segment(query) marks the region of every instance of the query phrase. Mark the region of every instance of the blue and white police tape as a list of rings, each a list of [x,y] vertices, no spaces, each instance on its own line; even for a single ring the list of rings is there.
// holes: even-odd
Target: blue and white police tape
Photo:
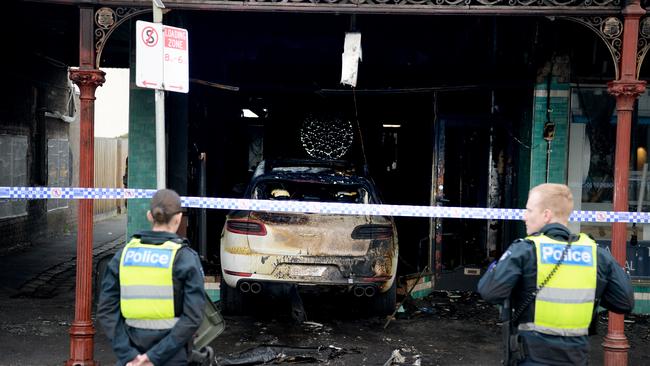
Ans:
[[[320,202],[282,201],[222,198],[181,196],[182,207],[216,209],[308,213],[357,215],[368,215],[447,218],[480,219],[503,220],[522,220],[524,211],[520,209],[426,206],[375,204],[359,204]],[[155,189],[88,188],[72,187],[0,187],[0,199],[142,199],[151,198],[156,191]],[[612,223],[616,222],[635,223],[650,223],[650,213],[642,212],[584,211],[574,211],[570,217],[570,221]]]

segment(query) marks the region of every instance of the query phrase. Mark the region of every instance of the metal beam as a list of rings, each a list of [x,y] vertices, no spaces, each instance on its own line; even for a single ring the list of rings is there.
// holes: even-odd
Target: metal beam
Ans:
[[[402,14],[425,15],[504,16],[603,16],[620,14],[622,9],[621,0],[570,0],[566,1],[550,0],[542,2],[530,0],[342,0],[199,0],[167,0],[165,3],[166,9],[220,11],[283,12],[324,13],[362,14]],[[100,6],[147,8],[151,6],[151,0],[119,0],[113,1],[93,0],[29,0],[35,2],[74,5],[82,4]]]

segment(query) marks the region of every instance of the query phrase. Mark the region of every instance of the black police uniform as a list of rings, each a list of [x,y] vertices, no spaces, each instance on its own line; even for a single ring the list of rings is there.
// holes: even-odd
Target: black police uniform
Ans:
[[[122,250],[118,251],[109,263],[103,279],[97,314],[98,320],[112,344],[114,352],[118,359],[116,365],[123,365],[132,360],[139,354],[147,353],[150,360],[155,366],[184,366],[188,364],[192,337],[201,324],[205,305],[204,278],[200,261],[197,253],[185,244],[177,251],[172,268],[175,312],[179,319],[172,329],[159,330],[135,328],[126,324],[120,309],[120,296],[119,267]],[[134,235],[139,238],[143,244],[161,244],[167,241],[173,241],[177,243],[187,244],[186,240],[173,233],[152,231],[144,231]]]
[[[531,240],[519,239],[512,243],[496,264],[490,267],[487,272],[479,281],[478,291],[485,301],[495,304],[501,304],[510,297],[513,309],[519,309],[520,305],[529,294],[535,291],[537,284],[537,263],[535,245]],[[520,365],[586,365],[588,361],[589,344],[588,336],[554,336],[532,331],[520,331],[528,357]],[[617,313],[628,313],[634,308],[634,298],[630,278],[615,260],[607,249],[597,247],[596,309],[598,305]],[[553,223],[544,226],[539,232],[555,240],[567,242],[571,234],[568,228],[561,224]],[[534,309],[535,305],[534,300],[523,312],[515,325],[534,321]]]

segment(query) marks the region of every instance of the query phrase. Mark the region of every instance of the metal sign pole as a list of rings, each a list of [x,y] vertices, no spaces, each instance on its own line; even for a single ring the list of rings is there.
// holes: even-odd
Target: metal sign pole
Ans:
[[[166,161],[165,138],[165,93],[163,89],[155,89],[155,118],[156,140],[156,165],[157,189],[162,189],[166,188]],[[165,6],[160,0],[153,0],[153,23],[162,23],[162,19],[163,15],[162,10]],[[161,58],[160,62],[164,62]]]
[[[165,141],[165,105],[164,107],[165,99],[164,90],[156,89],[155,92],[155,102],[156,146],[156,163],[157,185],[157,189],[164,189],[166,186],[166,176]]]

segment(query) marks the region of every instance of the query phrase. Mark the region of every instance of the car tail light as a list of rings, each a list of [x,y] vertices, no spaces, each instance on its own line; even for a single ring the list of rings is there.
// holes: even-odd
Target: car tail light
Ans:
[[[227,230],[230,232],[240,234],[255,235],[264,236],[267,234],[266,229],[263,223],[255,221],[249,220],[228,220],[226,223]]]
[[[225,273],[231,275],[241,277],[251,277],[252,275],[252,273],[244,272],[238,272],[234,271],[224,270]]]
[[[352,239],[388,239],[392,238],[393,234],[393,229],[391,225],[386,225],[366,224],[357,226],[353,231],[351,235]]]

